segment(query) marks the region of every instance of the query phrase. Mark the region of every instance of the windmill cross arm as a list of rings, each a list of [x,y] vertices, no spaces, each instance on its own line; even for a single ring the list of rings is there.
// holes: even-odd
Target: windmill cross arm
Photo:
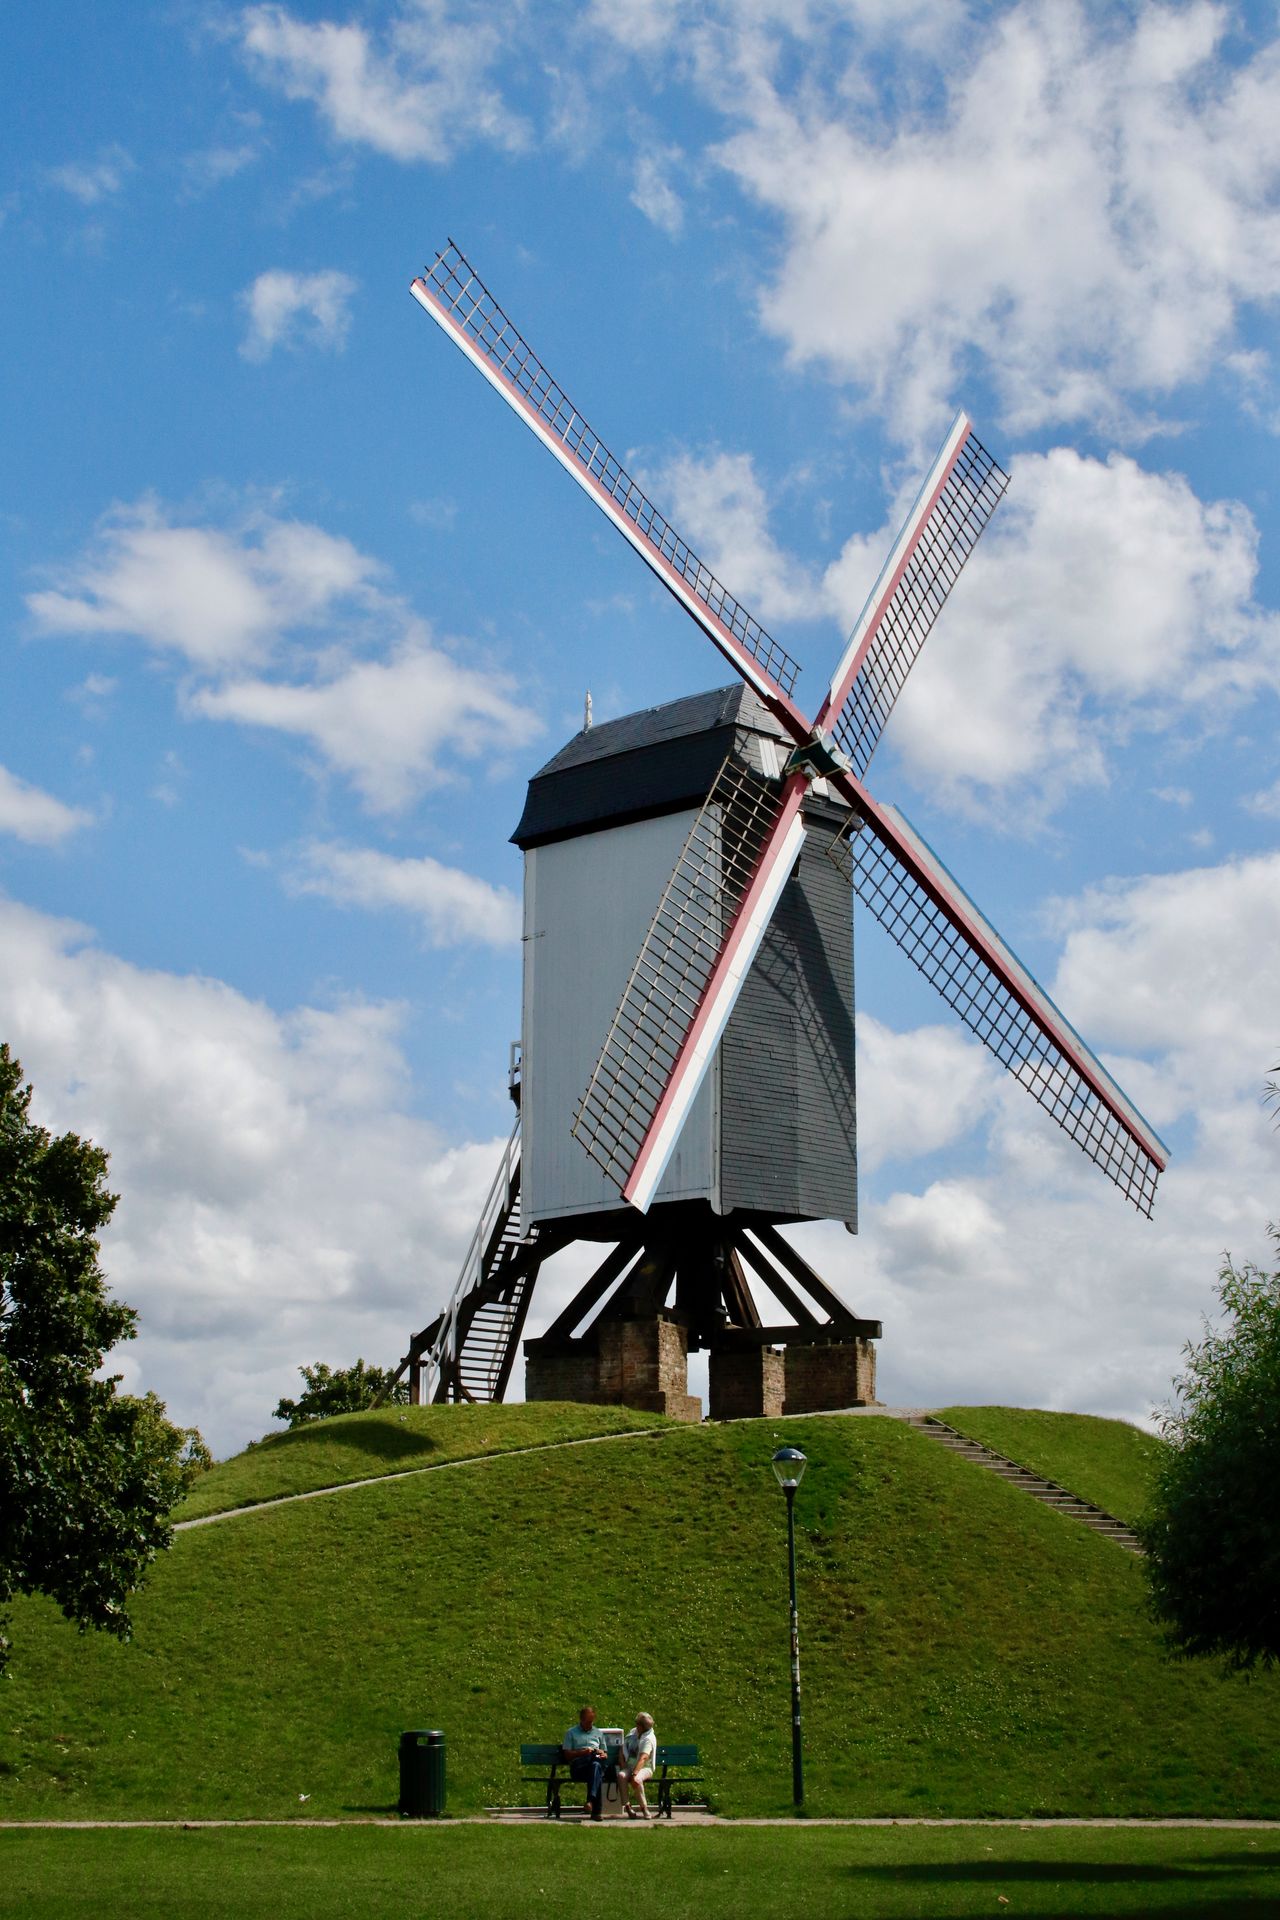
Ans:
[[[1168,1163],[1168,1149],[1036,980],[987,921],[936,855],[897,810],[876,804],[857,781],[845,776],[841,783],[862,822],[846,844],[833,843],[833,851],[862,901],[981,1041],[1143,1213],[1150,1215],[1157,1179]]]
[[[960,572],[999,503],[1009,479],[978,440],[965,413],[957,415],[875,583],[834,674],[816,724],[833,732],[859,777],[864,774],[899,693]]]
[[[620,532],[725,657],[798,739],[809,729],[790,697],[800,668],[722,584],[655,507],[619,460],[611,454],[522,338],[459,250],[451,243],[426,272],[411,283],[410,292]]]

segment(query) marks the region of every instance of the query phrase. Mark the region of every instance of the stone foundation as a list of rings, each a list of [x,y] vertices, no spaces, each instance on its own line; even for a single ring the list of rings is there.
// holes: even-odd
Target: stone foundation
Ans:
[[[626,1405],[691,1421],[701,1419],[701,1401],[688,1395],[688,1337],[686,1328],[677,1321],[667,1318],[601,1321],[598,1326],[598,1392],[603,1403]]]
[[[784,1409],[786,1363],[783,1353],[769,1347],[712,1349],[709,1358],[709,1416],[715,1420],[780,1416]]]
[[[603,1319],[584,1340],[549,1343],[538,1340],[526,1341],[526,1400],[565,1400],[588,1404],[623,1405],[692,1422],[701,1420],[701,1401],[687,1392],[687,1329],[676,1320],[663,1317],[632,1320]]]
[[[525,1396],[528,1401],[559,1401],[594,1404],[600,1400],[597,1389],[598,1369],[594,1348],[583,1345],[547,1347],[540,1341],[525,1342],[526,1369]]]
[[[785,1359],[785,1395],[783,1412],[787,1414],[814,1413],[876,1403],[876,1357],[874,1344],[865,1338],[820,1345],[787,1347]]]

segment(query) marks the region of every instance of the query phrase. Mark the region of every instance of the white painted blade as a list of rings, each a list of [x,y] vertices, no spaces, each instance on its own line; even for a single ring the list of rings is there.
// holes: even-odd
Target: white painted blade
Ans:
[[[649,930],[574,1121],[573,1134],[616,1183],[624,1198],[644,1212],[651,1203],[805,838],[800,810],[808,782],[799,774],[779,787],[728,759],[694,823]]]
[[[739,673],[773,710],[788,717],[798,740],[809,731],[790,698],[800,668],[717,579],[650,502],[625,468],[606,448],[535,355],[452,242],[425,275],[411,282],[410,292],[609,519]]]
[[[816,724],[831,733],[861,779],[907,677],[964,564],[1002,497],[1009,480],[977,439],[965,414],[958,414],[881,571],[837,667]]]
[[[1034,977],[992,927],[938,857],[896,808],[867,805],[865,793],[859,807],[864,823],[849,842],[833,842],[833,855],[846,871],[859,898],[970,1029],[1140,1211],[1150,1216],[1158,1177],[1168,1163],[1168,1149]]]

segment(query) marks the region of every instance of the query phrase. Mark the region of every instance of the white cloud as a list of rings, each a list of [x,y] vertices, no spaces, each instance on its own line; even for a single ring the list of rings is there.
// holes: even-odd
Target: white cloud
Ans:
[[[232,531],[206,525],[174,524],[154,500],[114,509],[100,523],[94,541],[79,559],[58,573],[58,587],[28,596],[27,606],[44,632],[64,634],[118,634],[140,639],[161,653],[176,652],[200,670],[215,671],[268,656],[283,636],[330,617],[337,602],[368,588],[381,569],[347,541],[312,525],[260,515]]]
[[[345,345],[350,325],[349,303],[358,285],[349,275],[335,270],[304,274],[275,269],[262,272],[239,297],[247,315],[248,330],[239,352],[252,361],[265,361],[277,346],[295,347],[302,342],[329,351],[340,352]]]
[[[723,69],[741,69],[748,49],[765,65],[776,55],[772,36],[786,35],[793,42],[821,44],[824,33],[857,24],[872,41],[896,37],[931,47],[936,55],[945,36],[966,18],[965,0],[593,0],[587,15],[592,28],[639,57],[690,54],[698,65],[716,64]]]
[[[887,1036],[860,1013],[861,1159],[866,1170],[858,1241],[825,1224],[795,1231],[802,1248],[860,1311],[886,1322],[880,1369],[881,1397],[905,1405],[984,1401],[1067,1408],[1140,1419],[1165,1398],[1183,1346],[1210,1307],[1221,1253],[1260,1258],[1274,1205],[1280,1146],[1260,1091],[1276,1052],[1276,1008],[1280,1003],[1280,853],[1247,861],[1140,879],[1087,893],[1059,909],[1066,944],[1051,988],[1055,998],[1158,1127],[1176,1130],[1179,1146],[1159,1187],[1154,1222],[1143,1221],[1010,1077],[992,1072],[949,1110],[941,1028]],[[883,1190],[873,1167],[895,1156],[912,1123],[963,1128],[965,1117],[986,1127],[985,1157],[977,1172],[949,1175],[921,1190]],[[958,1059],[970,1048],[956,1028]],[[939,1072],[932,1104],[927,1081]]]
[[[749,454],[721,452],[700,456],[686,450],[640,478],[653,498],[735,597],[740,597],[756,616],[766,621],[800,620],[831,610],[832,597],[776,539],[769,526],[769,504]]]
[[[1000,1073],[988,1052],[959,1026],[929,1026],[898,1033],[864,1010],[857,1015],[857,1070],[859,1165],[865,1173],[887,1161],[901,1162],[952,1145],[991,1114]]]
[[[1280,684],[1280,628],[1253,604],[1257,535],[1250,515],[1238,501],[1201,502],[1181,475],[1148,473],[1127,457],[1114,455],[1104,463],[1061,448],[1013,462],[1013,484],[912,673],[887,732],[918,784],[968,811],[994,810],[1032,824],[1074,787],[1106,780],[1110,751],[1134,732],[1211,729],[1242,696]],[[827,591],[852,621],[892,536],[893,526],[850,541],[826,578]]]
[[[160,654],[176,654],[199,676],[181,689],[186,713],[282,732],[309,742],[324,766],[348,778],[376,810],[392,810],[450,777],[448,758],[459,755],[492,763],[535,736],[541,727],[506,675],[463,664],[434,641],[425,623],[377,584],[382,568],[347,541],[314,525],[256,512],[230,528],[175,522],[155,502],[145,501],[106,516],[88,550],[58,576],[58,587],[29,595],[27,606],[45,633],[133,636]]]
[[[643,152],[637,160],[630,200],[653,224],[672,237],[678,237],[684,226],[684,205],[668,178],[670,166],[680,158],[679,149]]]
[[[431,643],[419,625],[387,661],[356,661],[320,678],[294,682],[248,678],[196,690],[189,697],[190,712],[272,730],[307,741],[327,766],[349,778],[373,811],[392,812],[450,777],[445,754],[493,760],[532,739],[541,724],[518,700],[509,679],[464,666]]]
[[[51,182],[73,196],[86,206],[95,206],[120,192],[128,175],[134,170],[135,163],[124,148],[113,144],[102,149],[94,161],[87,163],[69,163],[50,170],[48,177]]]
[[[214,189],[255,163],[260,157],[260,147],[253,142],[246,141],[231,145],[216,145],[188,154],[182,161],[183,182],[187,194],[194,196]]]
[[[1265,818],[1280,818],[1280,778],[1268,788],[1261,789],[1248,796],[1242,803],[1248,811]]]
[[[592,0],[587,14],[592,26],[637,53],[649,53],[666,49],[681,23],[681,0]]]
[[[888,737],[916,784],[947,804],[1032,829],[1074,788],[1106,781],[1112,752],[1138,732],[1199,736],[1218,728],[1243,699],[1280,686],[1280,620],[1254,603],[1258,536],[1251,514],[1239,501],[1202,502],[1181,474],[1149,472],[1124,454],[1097,461],[1064,447],[1012,461],[1013,483],[914,669],[890,722]],[[811,573],[772,531],[768,499],[749,454],[720,452],[701,457],[686,450],[643,476],[645,485],[714,572],[767,624],[832,616],[848,631],[896,535],[919,476],[913,464],[884,527],[852,537],[821,576]],[[1159,797],[1189,805],[1186,788],[1159,788]]]
[[[0,834],[7,833],[28,844],[46,846],[57,845],[77,830],[92,823],[92,814],[66,804],[0,766]]]
[[[411,502],[406,510],[410,519],[416,524],[434,532],[451,532],[456,524],[458,510],[456,501],[444,496],[435,496]]]
[[[1134,16],[1059,0],[1026,0],[989,21],[965,53],[918,40],[920,55],[879,102],[857,52],[840,60],[820,47],[807,60],[808,85],[783,94],[772,78],[777,52],[745,21],[708,79],[720,108],[747,122],[721,145],[718,156],[748,193],[783,220],[786,247],[761,301],[763,318],[800,361],[814,360],[869,394],[909,437],[935,428],[972,357],[980,360],[1013,427],[1118,416],[1123,395],[1136,404],[1206,375],[1233,346],[1240,309],[1280,295],[1280,217],[1272,195],[1280,172],[1279,47],[1272,43],[1237,67],[1217,56],[1229,13],[1210,4],[1139,8]]]
[[[1194,1115],[1200,1103],[1220,1103],[1261,1080],[1275,1051],[1280,1003],[1280,852],[1089,891],[1059,912],[1067,937],[1052,992],[1083,1030],[1108,1046],[1163,1056],[1159,1100],[1164,1120],[1183,1112]]]
[[[95,946],[85,930],[0,901],[0,993],[6,1037],[35,1087],[34,1115],[42,1124],[87,1135],[111,1153],[110,1182],[123,1198],[104,1239],[104,1262],[114,1287],[141,1314],[141,1337],[120,1352],[128,1382],[160,1390],[175,1417],[199,1424],[222,1450],[267,1430],[276,1398],[296,1387],[296,1368],[317,1358],[390,1360],[402,1353],[407,1333],[438,1309],[453,1282],[498,1158],[498,1142],[446,1149],[433,1129],[406,1110],[407,1071],[398,1045],[396,1008],[362,1003],[276,1012],[219,981],[140,969]]]
[[[443,165],[458,147],[474,140],[516,149],[527,139],[525,125],[489,83],[488,74],[508,45],[507,36],[496,26],[474,19],[454,21],[442,0],[420,0],[392,16],[379,47],[364,26],[323,21],[308,24],[278,5],[249,7],[241,17],[242,46],[261,78],[292,99],[315,103],[335,138],[366,145],[401,162],[426,161]]]
[[[341,905],[407,911],[420,922],[427,945],[438,948],[475,944],[508,947],[520,942],[521,906],[517,894],[427,856],[400,858],[375,849],[316,842],[306,848],[300,862],[287,873],[285,883],[291,892],[318,895]]]

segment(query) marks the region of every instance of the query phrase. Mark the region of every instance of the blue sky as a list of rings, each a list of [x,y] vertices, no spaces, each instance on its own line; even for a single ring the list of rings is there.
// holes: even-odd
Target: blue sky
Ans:
[[[519,1027],[518,856],[507,843],[529,775],[577,728],[588,686],[600,718],[723,682],[726,672],[693,626],[409,299],[408,280],[451,234],[583,412],[732,589],[805,666],[799,695],[813,705],[917,479],[960,403],[1013,477],[1009,493],[918,665],[871,769],[873,791],[903,806],[1175,1148],[1153,1225],[1140,1220],[995,1070],[870,922],[857,924],[863,1233],[813,1226],[803,1243],[860,1311],[884,1318],[881,1389],[893,1401],[1011,1400],[1146,1417],[1208,1306],[1220,1251],[1263,1256],[1280,1148],[1259,1096],[1280,1049],[1280,522],[1275,320],[1280,283],[1280,44],[1274,7],[965,5],[959,0],[618,0],[599,5],[166,6],[22,8],[10,23],[0,185],[5,472],[0,500],[0,1028],[35,1081],[41,1117],[104,1143],[123,1199],[105,1247],[112,1279],[143,1316],[125,1371],[225,1449],[261,1432],[300,1362],[394,1357],[447,1293],[508,1123],[505,1054]],[[575,1278],[572,1257],[542,1287],[546,1315]]]

